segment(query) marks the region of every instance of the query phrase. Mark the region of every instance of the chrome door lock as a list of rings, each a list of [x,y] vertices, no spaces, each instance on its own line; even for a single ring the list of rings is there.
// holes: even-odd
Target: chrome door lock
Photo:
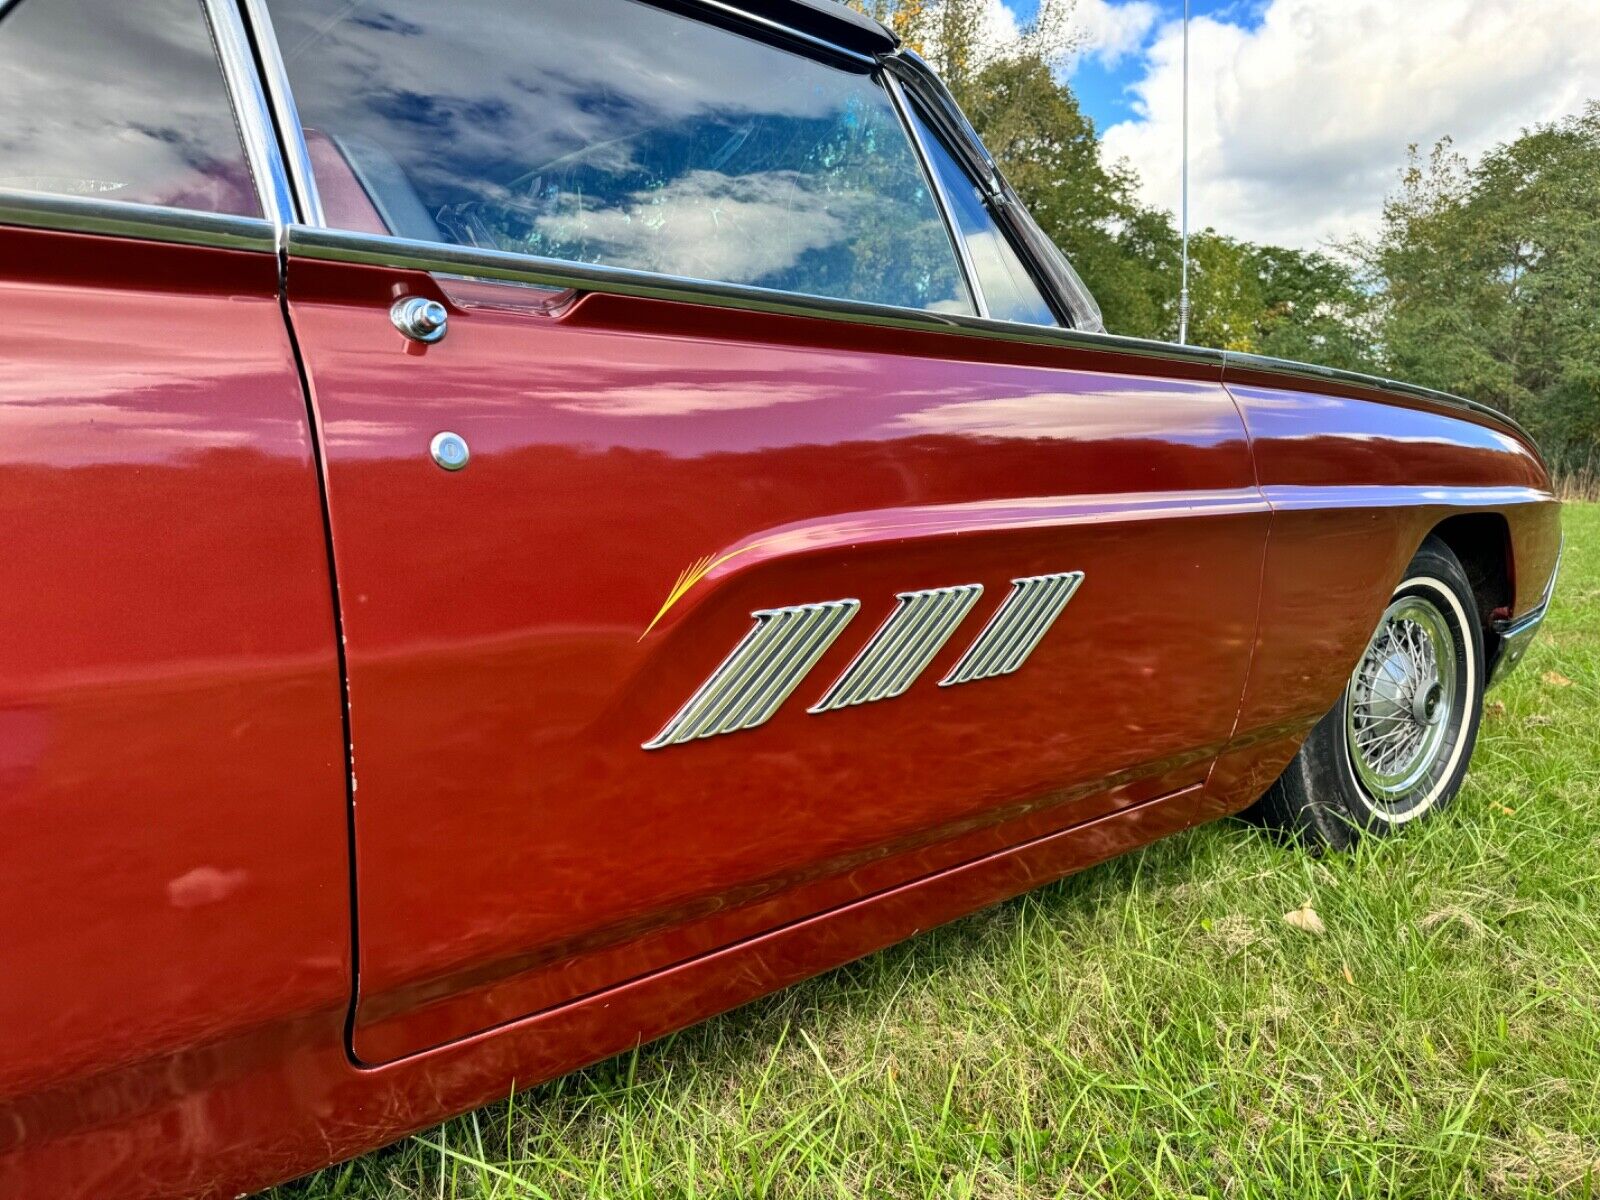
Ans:
[[[444,305],[437,301],[420,297],[403,297],[395,302],[390,310],[391,321],[405,336],[419,342],[430,344],[440,341],[447,331],[448,312]]]

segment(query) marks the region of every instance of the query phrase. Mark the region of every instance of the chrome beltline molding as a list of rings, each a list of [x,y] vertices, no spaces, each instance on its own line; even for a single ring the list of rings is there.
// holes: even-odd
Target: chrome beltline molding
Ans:
[[[579,290],[638,296],[937,332],[960,333],[1000,340],[1043,345],[1064,345],[1088,351],[1192,363],[1217,369],[1224,382],[1230,370],[1254,370],[1306,380],[1385,391],[1405,399],[1415,399],[1492,421],[1532,444],[1531,436],[1513,419],[1483,403],[1396,380],[1255,355],[1058,327],[1041,327],[981,317],[939,313],[778,291],[764,288],[412,240],[390,236],[293,225],[286,233],[290,254],[303,258],[426,271],[443,271],[472,278],[495,279]]]
[[[455,274],[473,278],[506,280],[554,287],[672,300],[937,332],[960,332],[1003,340],[1041,344],[1069,344],[1082,349],[1202,363],[1220,369],[1224,357],[1221,351],[1050,327],[829,298],[743,285],[405,239],[384,235],[297,226],[288,229],[288,246],[293,257]]]
[[[4,225],[272,253],[277,248],[276,229],[272,221],[259,217],[243,217],[101,199],[0,189],[0,225]]]

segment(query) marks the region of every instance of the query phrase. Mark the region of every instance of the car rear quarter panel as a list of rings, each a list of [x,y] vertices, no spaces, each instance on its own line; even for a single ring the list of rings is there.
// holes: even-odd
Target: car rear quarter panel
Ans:
[[[1239,722],[1240,738],[1267,738],[1306,731],[1333,703],[1406,566],[1424,539],[1448,519],[1469,514],[1493,514],[1505,523],[1492,553],[1507,554],[1512,593],[1501,598],[1505,607],[1520,614],[1537,603],[1559,551],[1559,516],[1547,473],[1534,447],[1513,427],[1494,418],[1375,390],[1310,386],[1264,372],[1230,372],[1225,381],[1240,408],[1251,439],[1261,490],[1273,510],[1255,658]]]

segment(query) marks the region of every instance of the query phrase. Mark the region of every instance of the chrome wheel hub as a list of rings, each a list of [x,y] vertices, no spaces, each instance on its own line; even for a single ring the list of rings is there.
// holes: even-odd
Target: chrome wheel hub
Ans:
[[[1432,774],[1443,755],[1457,688],[1456,658],[1450,625],[1435,604],[1420,596],[1406,596],[1390,605],[1353,674],[1346,701],[1346,734],[1352,768],[1358,780],[1376,802],[1392,805],[1400,803]]]

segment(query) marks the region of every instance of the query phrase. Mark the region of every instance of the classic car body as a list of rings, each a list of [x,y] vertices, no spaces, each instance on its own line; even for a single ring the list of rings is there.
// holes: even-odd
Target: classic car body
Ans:
[[[824,0],[609,4],[848,72],[915,128],[924,170],[934,135],[970,175],[1055,316],[1049,325],[801,292],[407,236],[353,156],[298,113],[316,86],[296,77],[295,3],[212,0],[189,15],[212,36],[254,192],[241,211],[33,190],[0,182],[0,507],[6,532],[0,590],[0,1196],[226,1196],[294,1176],[682,1026],[976,908],[1257,800],[1338,696],[1413,553],[1432,534],[1467,568],[1494,668],[1515,661],[1543,612],[1560,549],[1547,471],[1526,434],[1493,411],[1395,382],[1104,335],[923,67],[877,26]],[[27,13],[66,0],[0,2],[0,58]],[[585,19],[578,4],[527,1],[525,21]],[[955,237],[969,284],[980,247]],[[434,302],[406,333],[403,300]]]

